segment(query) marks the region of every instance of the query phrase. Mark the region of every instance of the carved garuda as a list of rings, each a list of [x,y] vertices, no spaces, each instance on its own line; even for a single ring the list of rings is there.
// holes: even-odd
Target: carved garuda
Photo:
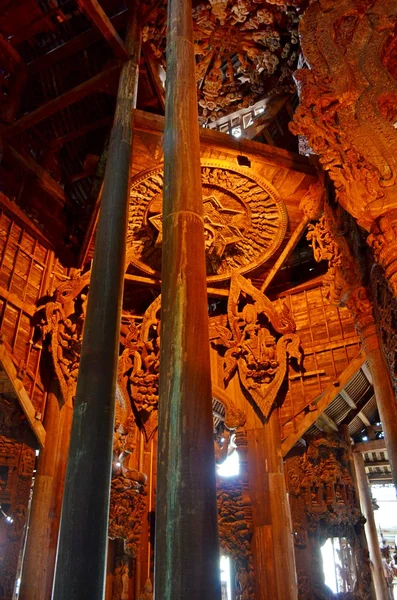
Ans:
[[[276,252],[285,235],[287,223],[287,212],[283,201],[270,183],[246,169],[225,162],[207,160],[201,164],[207,279],[212,282],[228,280],[233,270],[245,273],[261,265]],[[153,277],[160,278],[161,269],[163,166],[139,175],[132,180],[130,191],[129,220],[127,239],[127,263]]]
[[[277,310],[275,305],[262,293],[253,286],[250,281],[235,272],[232,276],[228,302],[227,325],[214,320],[210,323],[210,340],[215,347],[226,348],[224,359],[224,381],[226,386],[237,370],[242,385],[250,395],[264,417],[268,417],[287,371],[289,358],[293,356],[299,363],[301,358],[300,339],[295,332],[295,324],[285,303]]]

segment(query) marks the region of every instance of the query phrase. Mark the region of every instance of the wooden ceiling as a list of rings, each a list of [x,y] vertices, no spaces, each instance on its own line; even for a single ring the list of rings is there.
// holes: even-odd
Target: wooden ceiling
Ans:
[[[0,191],[21,209],[52,243],[66,264],[76,266],[98,196],[106,162],[107,140],[113,116],[119,71],[126,54],[123,41],[127,12],[126,3],[119,0],[41,0],[0,0],[0,132],[1,136]],[[137,108],[160,115],[164,114],[164,87],[160,77],[163,57],[156,47],[163,45],[164,31],[152,30],[156,22],[164,17],[164,2],[147,0],[140,2],[145,41],[142,50]],[[306,3],[296,0],[286,9],[283,2],[266,2],[266,15],[259,10],[256,3],[246,0],[245,18],[236,18],[242,5],[230,3],[228,10],[236,22],[234,28],[242,30],[242,39],[256,31],[266,33],[266,40],[271,40],[269,19],[273,22],[274,35],[283,42],[274,52],[281,55],[296,23],[296,14]],[[276,79],[260,66],[260,77],[267,82],[266,93],[277,90]],[[217,15],[216,2],[195,2],[195,13],[211,9]],[[258,54],[254,55],[242,40],[242,48],[247,55],[251,70],[258,66]],[[253,86],[246,103],[257,101],[265,92],[262,86]],[[292,92],[291,73],[297,59],[298,47],[295,43],[293,60],[289,66],[288,85]],[[237,54],[234,46],[222,53],[224,63]],[[264,41],[261,50],[267,56],[270,51]],[[239,108],[233,101],[225,112]],[[248,12],[254,25],[247,24]],[[288,130],[288,116],[282,128]],[[199,89],[208,89],[200,80]],[[255,42],[256,53],[262,42]],[[284,144],[283,135],[276,143]],[[251,86],[245,82],[246,91]]]
[[[0,51],[1,105],[0,110],[2,149],[0,190],[22,209],[54,244],[67,262],[75,263],[90,215],[98,194],[98,180],[102,179],[106,150],[106,144],[113,116],[119,71],[126,54],[122,41],[127,11],[123,2],[105,1],[100,5],[95,1],[43,0],[1,0],[0,5]],[[146,111],[162,114],[164,107],[163,89],[158,86],[150,60],[143,51],[140,68],[138,106]]]

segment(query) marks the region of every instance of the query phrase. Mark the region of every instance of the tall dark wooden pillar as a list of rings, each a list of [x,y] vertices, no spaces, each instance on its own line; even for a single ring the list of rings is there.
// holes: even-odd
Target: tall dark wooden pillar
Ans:
[[[121,73],[114,122],[110,139],[93,264],[84,333],[64,494],[53,598],[57,600],[99,600],[103,599],[106,562],[108,522],[116,382],[125,255],[132,132],[132,110],[136,103],[141,34],[135,2],[127,28],[126,48],[131,58],[124,65]]]
[[[191,0],[169,0],[168,8],[166,109],[164,145],[165,165],[163,219],[161,347],[160,366],[159,437],[156,524],[155,597],[161,600],[220,600],[220,572],[218,542],[211,384],[202,197],[200,163],[200,149],[194,55]]]

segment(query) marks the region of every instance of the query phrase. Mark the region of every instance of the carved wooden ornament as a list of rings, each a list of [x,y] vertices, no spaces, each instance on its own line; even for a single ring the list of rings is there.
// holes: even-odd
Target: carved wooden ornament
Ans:
[[[204,209],[204,223],[206,243],[207,275],[208,281],[217,282],[229,279],[234,269],[243,274],[263,264],[279,247],[285,235],[287,224],[287,213],[284,203],[271,184],[246,169],[223,162],[207,161],[202,164],[202,182]],[[163,166],[156,169],[146,172],[133,179],[131,185],[127,248],[127,261],[144,272],[159,278],[161,270]]]
[[[140,427],[144,432],[147,442],[151,439],[157,429],[158,421],[158,394],[160,359],[160,337],[161,323],[160,319],[161,299],[160,294],[147,309],[140,325],[132,321],[125,342],[125,348],[119,359],[118,389],[126,403],[132,402]],[[220,401],[225,407],[225,425],[230,429],[237,429],[245,424],[245,414],[236,407],[226,391],[215,385],[212,388],[213,397]]]
[[[196,63],[196,78],[198,91],[199,119],[204,123],[215,120],[231,112],[251,105],[269,94],[291,93],[295,90],[291,75],[297,62],[299,50],[298,28],[300,7],[304,8],[308,0],[269,0],[265,3],[254,0],[205,0],[195,4],[193,12],[194,44]],[[149,42],[152,50],[165,67],[165,28],[166,12],[164,6],[160,6],[151,11],[151,18],[143,31],[143,40]]]
[[[232,276],[228,304],[227,328],[214,321],[210,324],[210,341],[215,346],[222,346],[227,348],[224,358],[224,380],[226,385],[237,370],[243,386],[250,395],[264,417],[268,417],[287,371],[289,357],[295,357],[299,363],[301,359],[300,338],[295,332],[295,324],[285,304],[278,311],[273,303],[247,280],[235,271]]]

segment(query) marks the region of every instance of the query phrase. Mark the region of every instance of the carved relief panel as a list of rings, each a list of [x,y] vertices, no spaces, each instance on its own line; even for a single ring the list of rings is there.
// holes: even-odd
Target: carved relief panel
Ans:
[[[285,235],[287,224],[287,215],[284,203],[271,184],[247,170],[224,162],[206,161],[202,166],[202,177],[204,212],[204,224],[206,244],[207,277],[211,282],[228,280],[234,270],[244,274],[263,264],[279,247]],[[163,167],[138,175],[131,183],[127,251],[127,262],[146,273],[159,278],[161,270],[162,214]]]
[[[368,553],[363,541],[363,529],[364,519],[359,508],[359,504],[349,465],[349,449],[343,439],[333,435],[320,434],[313,438],[307,438],[307,449],[300,455],[289,458],[285,461],[286,480],[289,492],[294,535],[298,582],[298,600],[315,600],[327,597],[334,597],[325,585],[321,548],[328,538],[345,538],[352,560],[347,570],[339,573],[342,581],[344,576],[348,577],[344,586],[348,591],[336,597],[352,600],[371,600],[371,577]]]

